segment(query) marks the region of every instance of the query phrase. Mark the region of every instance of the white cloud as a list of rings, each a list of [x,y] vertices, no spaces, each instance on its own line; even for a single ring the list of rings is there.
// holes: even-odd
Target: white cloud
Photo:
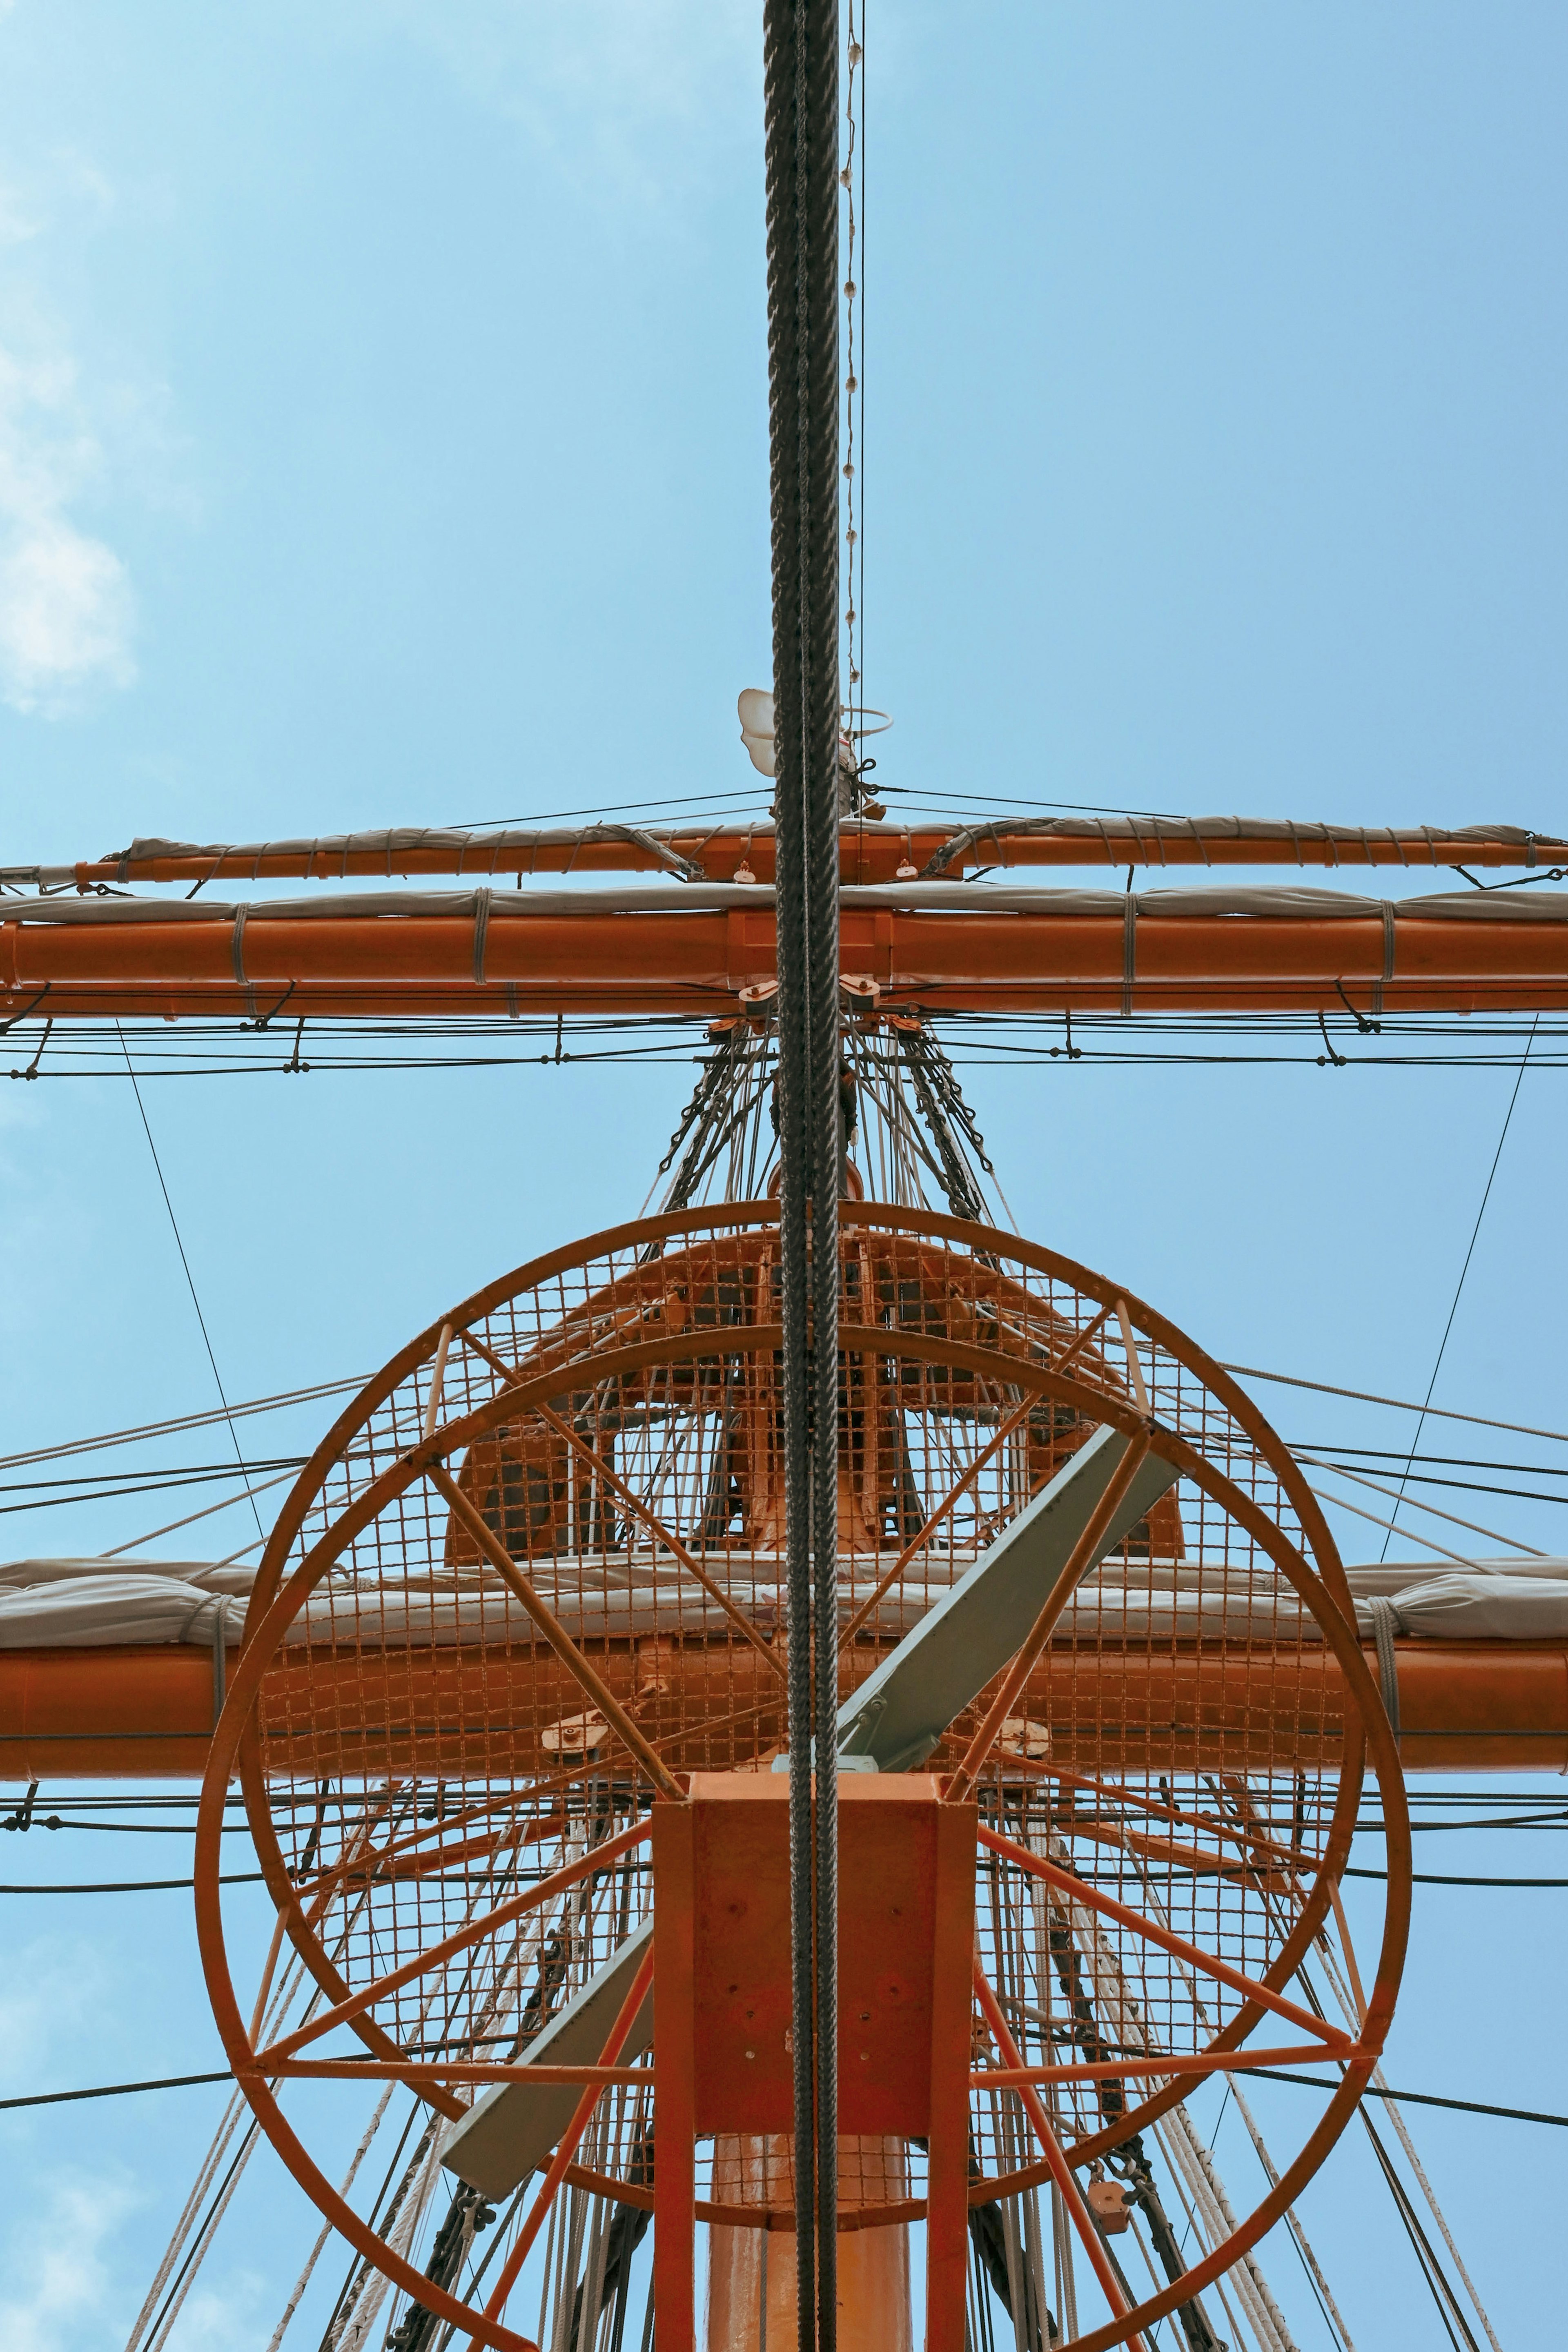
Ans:
[[[101,2250],[140,2200],[123,2179],[62,2171],[41,2182],[42,2199],[23,2215],[14,2213],[0,2297],[0,2341],[8,2352],[61,2352],[68,2343],[101,2342],[110,2303],[119,2301]]]
[[[130,685],[136,673],[131,651],[135,609],[126,569],[109,544],[83,530],[71,510],[104,473],[103,449],[90,424],[72,360],[58,350],[30,356],[0,342],[0,698],[18,711],[57,715],[75,705],[92,687]]]
[[[224,2270],[219,2283],[211,2287],[195,2286],[184,2302],[170,2338],[170,2352],[256,2352],[271,2333],[265,2282],[254,2272]]]
[[[6,1951],[5,1988],[0,1992],[0,2081],[9,2092],[26,2093],[47,2085],[50,2054],[58,2044],[79,2045],[83,2030],[103,2015],[114,1994],[103,1956],[86,1937],[58,1935],[37,1937]]]
[[[24,2176],[16,2166],[0,2228],[0,2344],[6,2352],[97,2352],[103,2345],[121,2343],[145,2296],[163,2246],[162,2225],[148,2227],[149,2189],[121,2168],[94,2172],[64,2166]],[[269,2282],[247,2262],[236,2262],[221,2230],[213,2251],[187,2293],[169,2337],[171,2352],[257,2352],[270,2333]]]
[[[630,193],[652,203],[708,176],[716,151],[728,149],[738,135],[761,136],[760,103],[750,109],[746,93],[761,73],[761,20],[754,0],[576,0],[567,7],[549,0],[392,0],[391,19],[434,54],[472,98],[517,122],[585,195],[599,190],[619,207]],[[374,16],[384,23],[381,0]]]
[[[125,563],[88,519],[89,501],[132,483],[142,499],[156,495],[161,469],[161,390],[126,378],[123,356],[81,363],[96,322],[89,309],[70,323],[60,314],[64,289],[91,282],[82,266],[86,246],[115,217],[118,194],[90,156],[72,146],[58,146],[17,163],[0,184],[0,702],[22,712],[54,718],[79,707],[94,690],[129,686],[133,680],[134,601]]]
[[[0,247],[24,244],[37,236],[39,227],[37,220],[26,207],[18,190],[8,184],[0,182]]]

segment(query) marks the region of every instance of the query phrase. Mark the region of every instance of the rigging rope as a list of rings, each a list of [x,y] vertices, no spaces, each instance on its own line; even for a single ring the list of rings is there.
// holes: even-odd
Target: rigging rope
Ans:
[[[191,1891],[195,1881],[189,1877],[145,1882],[115,1882],[90,1884],[29,1883],[0,1885],[0,1895],[100,1895],[150,1891]],[[223,1874],[218,1881],[222,1885],[259,1883],[265,1874],[256,1873]]]
[[[1488,2315],[1396,2104],[1391,2096],[1386,2102],[1388,2116],[1484,2330],[1495,2352],[1503,2352]],[[1320,1950],[1325,1976],[1343,2017],[1352,2032],[1359,2032],[1363,2023],[1349,1987],[1344,1981],[1326,1944]],[[1383,2089],[1388,2087],[1380,2064],[1373,2069],[1373,2082]]]
[[[1457,2325],[1468,2352],[1480,2352],[1461,2308],[1364,2103],[1357,2108],[1362,2123],[1443,2326],[1458,2352],[1454,2328]],[[1385,2100],[1400,2137],[1489,2338],[1492,2331],[1421,2166],[1397,2108],[1391,2098]],[[1364,2016],[1330,1963],[1325,1972],[1348,2025],[1353,2032],[1364,2026]],[[1327,2021],[1322,2001],[1305,1966],[1298,1971],[1298,1980],[1314,2014]],[[1374,2068],[1373,2081],[1384,2085],[1382,2069]]]
[[[357,1391],[364,1384],[363,1377],[336,1381],[245,1402],[214,1411],[205,1411],[51,1446],[0,1456],[0,1470],[55,1460],[244,1417]]]
[[[226,2070],[0,2099],[0,2110],[26,2107],[232,2081],[231,2070]],[[1568,2116],[1401,2089],[1373,2088],[1370,2084],[1362,2095],[1544,2126],[1568,2129]],[[1228,2069],[1231,2078],[1237,2074],[1266,2081],[1279,2082],[1331,2092],[1340,2086],[1327,2079],[1278,2070],[1241,2068]]]

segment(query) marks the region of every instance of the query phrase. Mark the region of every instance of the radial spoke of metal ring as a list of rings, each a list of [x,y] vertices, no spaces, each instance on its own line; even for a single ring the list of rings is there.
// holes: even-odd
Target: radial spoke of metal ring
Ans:
[[[1005,1442],[1040,1402],[1037,1394],[1031,1391],[950,1489],[946,1496],[847,1623],[838,1642],[841,1654],[886,1594],[898,1581]]]
[[[474,1505],[440,1462],[432,1461],[423,1465],[426,1475],[542,1633],[555,1654],[665,1798],[685,1802],[685,1792],[641,1730],[629,1717]]]
[[[519,1893],[489,1912],[317,2015],[305,2025],[257,2055],[258,2066],[285,2059],[338,2025],[356,2016],[420,1976],[550,1901],[648,1837],[651,1826],[645,1816],[533,1886]]]
[[[540,1400],[532,1408],[633,1511],[658,1543],[662,1543],[686,1571],[691,1575],[750,1644],[756,1649],[781,1680],[787,1680],[786,1667],[758,1629],[715,1580],[709,1576],[692,1554],[603,1457],[548,1404]],[[510,1386],[524,1377],[471,1333],[464,1329],[459,1336]]]
[[[1114,2318],[1127,2317],[1130,2307],[1121,2283],[1110,2265],[1106,2249],[1037,2092],[1027,2082],[1020,2086],[1020,2095],[1058,2190],[1088,2253]],[[979,2004],[1008,2068],[1022,2069],[1021,2057],[991,1985],[976,1965],[973,1982]],[[1134,2333],[1126,2337],[1130,2352],[1144,2352],[1142,2338]]]
[[[1121,2055],[1110,2059],[1032,2067],[1021,2060],[972,2073],[971,2089],[986,2090],[1061,2082],[1115,2083],[1134,2079],[1170,2080],[1226,2073],[1246,2073],[1323,2061],[1322,2042],[1273,2048]]]
[[[1093,1888],[1072,1873],[1033,1853],[981,1823],[977,1832],[979,1843],[1082,1905],[1226,1986],[1245,2000],[1258,2003],[1304,2029],[1329,2049],[1350,2058],[1361,2054],[1350,2037],[1215,1955],[1206,1953],[1140,1913]]]

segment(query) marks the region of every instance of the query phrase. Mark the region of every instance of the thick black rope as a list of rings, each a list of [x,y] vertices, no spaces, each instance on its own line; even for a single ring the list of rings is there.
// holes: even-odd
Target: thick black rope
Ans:
[[[799,2352],[832,2352],[836,2338],[837,2099],[837,1811],[834,1733],[837,1709],[838,1023],[837,661],[837,0],[765,0],[763,17],[770,335],[770,421],[775,714],[781,1236],[789,1658],[792,1995]]]

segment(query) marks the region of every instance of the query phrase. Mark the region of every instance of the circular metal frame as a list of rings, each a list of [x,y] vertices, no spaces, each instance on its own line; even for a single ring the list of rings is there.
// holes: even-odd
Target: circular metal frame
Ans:
[[[332,1963],[296,1892],[267,1802],[258,1709],[265,1678],[291,1622],[355,1536],[447,1454],[456,1454],[581,1382],[582,1360],[504,1386],[479,1409],[442,1423],[358,1493],[285,1580],[285,1566],[330,1472],[381,1403],[460,1331],[526,1288],[621,1250],[776,1224],[776,1204],[764,1201],[647,1219],[546,1255],[485,1288],[403,1349],[340,1416],[293,1487],[267,1548],[204,1785],[195,1860],[198,1930],[216,2018],[237,2080],[262,2126],[310,2199],[359,2251],[431,2309],[489,2345],[517,2348],[528,2340],[437,2289],[340,2198],[284,2118],[238,2008],[224,1941],[218,1879],[219,1827],[229,1779],[238,1766],[264,1874],[284,1927],[331,2004],[350,1999],[354,1990]],[[1360,1648],[1342,1569],[1321,1512],[1296,1464],[1243,1390],[1164,1318],[1059,1254],[951,1218],[849,1201],[839,1205],[847,1239],[879,1231],[956,1244],[967,1255],[992,1253],[1061,1282],[1109,1311],[1121,1306],[1132,1329],[1176,1359],[1226,1410],[1289,1497],[1321,1575],[1267,1513],[1178,1432],[1160,1425],[1160,1453],[1251,1539],[1314,1620],[1342,1678],[1346,1714],[1334,1808],[1310,1890],[1258,1983],[1278,1993],[1289,1982],[1329,1909],[1352,1833],[1368,1749],[1389,1828],[1389,1880],[1382,1946],[1360,2042],[1315,2130],[1265,2200],[1228,2240],[1173,2287],[1081,2340],[1082,2352],[1113,2345],[1179,2305],[1227,2268],[1280,2216],[1342,2131],[1377,2059],[1393,2010],[1409,1922],[1409,1848],[1402,1773],[1377,1692]],[[1151,1426],[1129,1396],[1006,1353],[921,1330],[844,1322],[839,1345],[846,1353],[907,1358],[1003,1381],[1132,1438]],[[595,1382],[715,1355],[723,1339],[705,1326],[590,1354]],[[1067,2146],[1068,2162],[1080,2168],[1152,2122],[1184,2095],[1181,2073],[1102,2128]],[[396,2071],[416,2095],[451,2116],[465,2106],[420,2071],[379,2024],[363,2011],[348,2021],[380,2071]],[[1050,2178],[1045,2160],[975,2184],[972,2202],[1014,2194]],[[1237,2050],[1267,2010],[1248,2000],[1210,2040],[1211,2053]],[[780,1344],[776,1326],[749,1323],[727,1332],[731,1348],[763,1353]],[[754,2208],[705,2203],[701,2218],[745,2227],[767,2219]],[[918,2198],[856,2219],[855,2227],[914,2219],[925,2210]],[[651,2202],[648,2191],[615,2183],[625,2202]],[[596,2175],[574,2168],[581,2185],[597,2185]]]

